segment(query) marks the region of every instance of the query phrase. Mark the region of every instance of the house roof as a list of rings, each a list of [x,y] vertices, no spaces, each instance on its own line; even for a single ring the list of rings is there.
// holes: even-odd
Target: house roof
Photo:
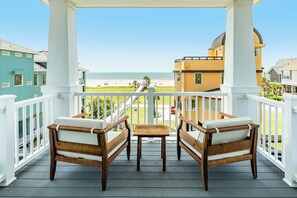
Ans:
[[[43,67],[39,64],[38,63],[47,63],[48,57],[48,51],[40,51],[34,56],[34,60],[36,64],[37,63],[37,65],[41,66],[44,70],[45,68],[44,72],[45,70],[46,72],[46,68]],[[82,67],[78,66],[78,71],[80,71],[84,72],[88,71],[88,70]],[[35,70],[35,64],[34,66],[34,72]]]
[[[18,52],[21,52],[31,54],[37,54],[37,52],[33,50],[26,48],[10,42],[0,39],[0,49],[3,50]]]
[[[46,72],[46,68],[45,68],[39,64],[38,63],[34,63],[34,72]]]
[[[216,38],[213,42],[210,49],[214,49],[222,45],[225,45],[226,36],[226,32],[223,33]],[[261,35],[257,29],[255,28],[253,29],[255,34],[258,36],[260,43],[261,44],[263,44],[263,39]]]
[[[46,63],[47,61],[48,56],[48,52],[46,51],[39,51],[38,54],[37,53],[34,57],[34,61],[37,62],[42,63]]]
[[[297,58],[289,58],[287,59],[281,59],[276,62],[274,66],[271,67],[268,71],[269,74],[273,68],[278,74],[281,74],[282,70],[297,70]],[[279,71],[276,71],[277,70]]]
[[[272,66],[268,71],[267,73],[270,74],[271,71],[273,70],[278,74],[280,75],[282,72],[282,70],[284,66]]]

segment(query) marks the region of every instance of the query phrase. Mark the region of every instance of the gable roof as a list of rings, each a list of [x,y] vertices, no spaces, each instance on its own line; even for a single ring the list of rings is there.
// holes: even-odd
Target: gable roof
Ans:
[[[36,54],[37,52],[32,50],[18,45],[4,40],[0,39],[0,49],[3,50],[18,52],[21,52],[31,54]]]
[[[284,66],[272,66],[267,72],[269,75],[273,69],[277,74],[281,75],[282,74],[282,70]]]

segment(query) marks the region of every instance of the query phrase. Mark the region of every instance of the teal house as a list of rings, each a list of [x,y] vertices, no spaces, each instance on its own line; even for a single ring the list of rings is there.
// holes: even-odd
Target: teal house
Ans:
[[[34,61],[34,56],[39,53],[34,51],[18,45],[8,42],[9,41],[0,40],[0,95],[8,94],[12,94],[17,96],[16,101],[19,101],[41,96],[40,86],[44,85],[43,84],[46,70],[39,65]]]

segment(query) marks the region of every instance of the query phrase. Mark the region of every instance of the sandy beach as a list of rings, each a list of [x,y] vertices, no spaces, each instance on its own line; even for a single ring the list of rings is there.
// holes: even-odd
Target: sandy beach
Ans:
[[[116,79],[107,79],[105,80],[87,80],[86,83],[87,87],[95,87],[112,86],[131,86],[133,82],[133,80],[126,80],[120,79],[122,80]],[[160,86],[174,86],[174,81],[172,80],[167,79],[165,80],[161,79],[163,80],[153,80],[151,81],[151,85]],[[136,82],[142,83],[143,80],[139,80]]]

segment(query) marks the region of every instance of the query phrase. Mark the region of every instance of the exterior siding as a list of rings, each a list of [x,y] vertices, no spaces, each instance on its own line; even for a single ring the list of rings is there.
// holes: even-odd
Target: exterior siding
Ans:
[[[269,74],[270,76],[270,81],[272,82],[276,82],[280,83],[281,81],[281,75],[277,74],[277,73],[273,68]]]
[[[33,70],[34,61],[34,57],[32,54],[27,57],[27,53],[17,53],[22,55],[21,57],[17,57],[15,56],[16,52],[14,52],[10,51],[10,56],[6,56],[2,55],[2,50],[0,50],[0,84],[1,86],[0,91],[0,95],[9,94],[17,95],[16,101],[19,101],[31,98],[34,94],[33,86],[34,74]],[[14,86],[14,82],[13,75],[14,72],[21,73],[23,76],[23,85],[21,86]],[[9,87],[2,87],[3,83],[9,83]]]

